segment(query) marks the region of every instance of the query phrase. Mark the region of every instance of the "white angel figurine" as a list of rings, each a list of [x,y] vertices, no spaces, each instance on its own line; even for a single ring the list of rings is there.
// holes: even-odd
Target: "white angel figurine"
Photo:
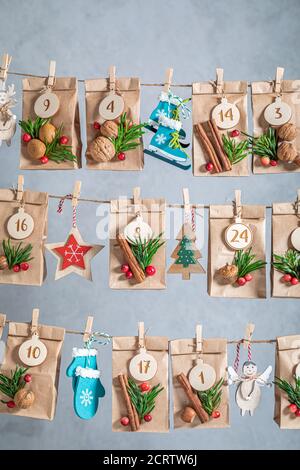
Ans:
[[[6,81],[0,80],[0,145],[1,147],[2,141],[6,141],[8,147],[11,143],[11,140],[16,130],[16,115],[13,114],[10,109],[16,104],[16,100],[13,98],[15,94],[14,88],[13,84],[8,86],[7,90],[5,82]]]
[[[236,402],[241,411],[241,415],[244,416],[247,410],[251,416],[253,416],[255,410],[259,404],[261,393],[260,387],[265,385],[269,387],[272,385],[268,380],[272,371],[272,366],[268,366],[262,374],[257,375],[257,365],[251,361],[247,361],[243,363],[242,374],[240,377],[230,365],[228,368],[228,385],[237,384],[236,397]]]

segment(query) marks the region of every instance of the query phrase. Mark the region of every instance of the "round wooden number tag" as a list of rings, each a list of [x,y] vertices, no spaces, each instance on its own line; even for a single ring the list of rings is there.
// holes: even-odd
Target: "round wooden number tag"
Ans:
[[[141,352],[132,358],[129,365],[129,371],[131,375],[135,380],[142,381],[147,381],[153,378],[157,371],[157,362],[155,358],[146,352],[146,350],[141,350]]]
[[[216,374],[215,369],[211,366],[200,361],[196,366],[192,368],[189,374],[189,381],[193,389],[198,391],[202,391],[206,390],[210,388],[214,385],[216,378]]]
[[[19,240],[24,239],[30,236],[34,229],[34,221],[31,215],[27,214],[23,208],[19,208],[17,213],[10,217],[7,224],[7,230],[10,236],[11,237]]]
[[[300,378],[300,362],[296,367],[295,372],[295,376]]]
[[[39,98],[35,101],[34,106],[34,110],[36,115],[42,118],[49,118],[57,113],[57,112],[59,108],[59,99],[56,94],[55,94],[51,92],[46,92],[39,96]]]
[[[23,364],[27,365],[31,367],[40,365],[44,362],[47,356],[47,349],[43,342],[40,341],[38,336],[35,332],[31,338],[23,343],[22,344],[19,349],[19,357]]]
[[[101,117],[105,120],[113,120],[120,116],[122,113],[124,109],[124,102],[123,98],[119,95],[112,93],[107,96],[100,102],[99,109],[99,113]]]
[[[300,251],[300,227],[298,227],[292,232],[291,237],[291,242],[294,248],[298,251]]]
[[[147,240],[149,240],[152,236],[153,232],[150,226],[145,222],[143,220],[141,216],[137,216],[135,220],[127,225],[124,230],[124,235],[128,241],[137,240],[141,239],[142,241]]]
[[[212,117],[215,121],[217,126],[221,129],[228,129],[234,127],[239,123],[240,115],[239,110],[236,105],[228,102],[226,98],[222,98],[221,103],[214,108],[212,112]]]
[[[290,107],[287,103],[282,102],[281,97],[276,97],[275,101],[271,104],[266,107],[264,113],[264,117],[267,122],[272,125],[276,126],[280,126],[288,122],[292,115],[292,111]]]
[[[251,245],[253,239],[253,235],[250,227],[242,223],[235,223],[228,226],[225,232],[225,241],[229,248],[236,250],[245,249]]]

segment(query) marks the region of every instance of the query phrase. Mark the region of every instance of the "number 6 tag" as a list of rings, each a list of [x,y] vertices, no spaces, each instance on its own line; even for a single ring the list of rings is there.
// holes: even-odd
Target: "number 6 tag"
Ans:
[[[56,94],[55,94],[51,92],[46,92],[39,96],[39,98],[35,101],[34,106],[34,111],[36,115],[42,118],[49,118],[56,114],[59,108],[59,99]]]
[[[27,365],[31,367],[40,365],[44,362],[47,356],[47,349],[44,343],[40,341],[37,333],[34,333],[30,339],[22,343],[19,349],[19,357],[23,364]]]
[[[24,208],[20,207],[17,213],[10,217],[7,224],[7,230],[10,236],[11,237],[18,240],[24,239],[30,236],[34,229],[34,220],[30,215],[25,212]]]
[[[233,223],[226,228],[225,235],[225,241],[229,248],[236,250],[244,249],[250,246],[253,240],[253,235],[251,230],[249,226],[245,224],[241,223]]]
[[[151,355],[147,353],[145,348],[141,348],[139,353],[132,358],[129,365],[129,371],[131,375],[135,380],[142,381],[147,381],[153,378],[157,371],[157,362],[155,358]]]

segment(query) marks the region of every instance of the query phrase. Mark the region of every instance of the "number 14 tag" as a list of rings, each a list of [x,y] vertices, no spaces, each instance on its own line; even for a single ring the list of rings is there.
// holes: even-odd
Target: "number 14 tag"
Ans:
[[[229,129],[236,126],[239,122],[240,118],[240,114],[239,110],[235,104],[228,102],[227,98],[223,97],[220,104],[217,105],[212,111],[212,119],[215,120],[217,127],[221,129]]]

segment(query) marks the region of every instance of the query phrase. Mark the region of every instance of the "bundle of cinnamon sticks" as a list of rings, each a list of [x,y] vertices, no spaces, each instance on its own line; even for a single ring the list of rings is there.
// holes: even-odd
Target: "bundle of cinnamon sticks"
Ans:
[[[128,393],[128,376],[125,374],[119,374],[118,376],[119,384],[120,384],[125,403],[129,420],[130,426],[132,431],[136,431],[138,430],[140,426],[140,422],[138,414],[135,407],[134,406],[131,401],[130,397]]]
[[[225,171],[230,171],[232,167],[231,163],[226,154],[223,147],[222,135],[217,126],[214,120],[210,120],[205,123],[201,124],[201,123],[196,124],[195,128],[204,151],[209,162],[213,164],[215,174]]]
[[[197,395],[193,390],[188,380],[188,379],[184,373],[180,373],[177,377],[178,382],[179,382],[197,415],[202,424],[209,421],[209,416],[203,407],[200,400]]]
[[[140,266],[135,257],[131,249],[130,245],[123,234],[119,233],[118,235],[117,233],[117,241],[123,253],[125,259],[128,264],[129,265],[135,279],[138,283],[140,283],[144,281],[146,277],[145,273]]]

